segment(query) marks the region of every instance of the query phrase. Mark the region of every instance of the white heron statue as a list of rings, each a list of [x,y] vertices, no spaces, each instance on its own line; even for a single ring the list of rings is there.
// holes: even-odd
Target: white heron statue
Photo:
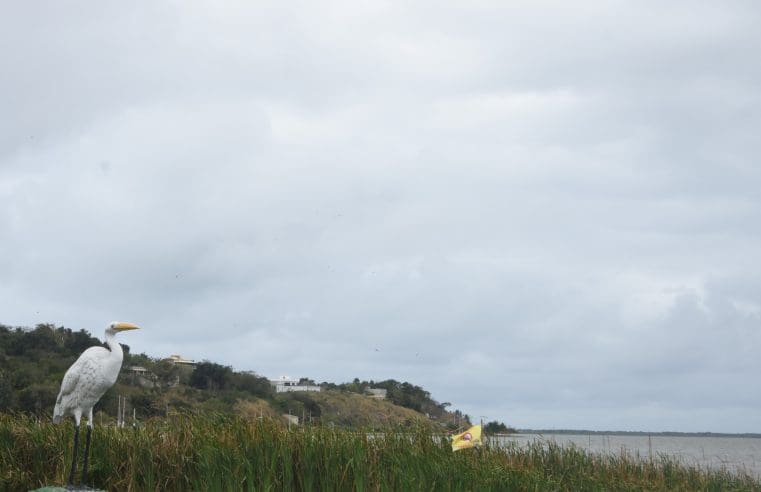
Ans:
[[[86,483],[87,479],[89,450],[93,425],[93,407],[110,387],[115,383],[121,368],[123,357],[123,351],[119,343],[115,341],[115,335],[121,331],[139,329],[135,324],[123,322],[112,322],[105,331],[105,342],[109,349],[99,346],[88,348],[65,373],[55,407],[53,419],[54,423],[58,423],[63,418],[69,415],[73,416],[75,421],[75,430],[72,463],[68,484],[73,485],[77,461],[80,422],[83,415],[87,417],[87,432],[82,477],[82,483]]]

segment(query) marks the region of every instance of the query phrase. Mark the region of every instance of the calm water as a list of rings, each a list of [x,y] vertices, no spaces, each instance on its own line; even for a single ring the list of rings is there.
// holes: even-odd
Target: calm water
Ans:
[[[580,448],[593,452],[619,454],[623,451],[631,455],[638,455],[644,459],[666,455],[674,457],[686,465],[696,465],[703,468],[724,469],[731,471],[744,471],[761,479],[761,438],[721,437],[653,436],[606,435],[546,434],[517,434],[507,437],[494,438],[504,445],[513,442],[520,447],[534,441],[553,441],[562,446],[573,444]]]

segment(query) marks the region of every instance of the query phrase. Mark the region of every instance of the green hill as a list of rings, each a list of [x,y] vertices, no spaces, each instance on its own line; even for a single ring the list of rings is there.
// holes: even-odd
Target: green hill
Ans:
[[[298,417],[300,422],[346,427],[379,427],[389,424],[423,423],[434,428],[452,429],[469,424],[469,417],[458,411],[448,411],[449,403],[439,403],[424,389],[411,383],[388,380],[378,382],[355,379],[349,383],[320,383],[320,392],[275,393],[268,379],[251,372],[239,372],[230,367],[205,360],[193,366],[176,364],[169,360],[153,358],[144,354],[131,354],[127,345],[122,344],[126,354],[118,381],[104,396],[95,408],[95,420],[105,423],[115,421],[120,410],[128,425],[178,412],[211,412],[236,414],[251,418],[288,414]],[[78,331],[41,323],[34,328],[0,326],[0,412],[17,412],[48,420],[52,414],[52,409],[65,371],[86,348],[102,343],[85,330]],[[366,391],[371,388],[385,389],[388,397],[382,400],[371,398]],[[318,384],[306,378],[301,378],[305,384]]]

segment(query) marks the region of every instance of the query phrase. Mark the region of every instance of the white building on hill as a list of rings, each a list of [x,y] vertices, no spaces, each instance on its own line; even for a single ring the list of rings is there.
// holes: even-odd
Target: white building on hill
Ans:
[[[320,392],[321,390],[320,386],[314,385],[305,385],[299,384],[299,381],[292,379],[287,376],[280,376],[279,378],[270,380],[270,384],[275,388],[276,393],[291,392]]]
[[[180,354],[171,354],[166,360],[174,364],[180,365],[191,366],[195,366],[196,362],[193,360],[183,358]]]

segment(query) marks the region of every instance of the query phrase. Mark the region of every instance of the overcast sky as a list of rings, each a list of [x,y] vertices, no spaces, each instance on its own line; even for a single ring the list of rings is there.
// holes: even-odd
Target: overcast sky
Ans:
[[[417,384],[474,417],[530,428],[761,432],[761,61],[761,9],[756,2],[236,2],[5,2],[0,15],[0,323],[27,326],[48,322],[102,334],[113,319],[139,323],[144,329],[120,336],[136,352],[210,360],[271,377],[286,375],[336,382],[393,378]]]

